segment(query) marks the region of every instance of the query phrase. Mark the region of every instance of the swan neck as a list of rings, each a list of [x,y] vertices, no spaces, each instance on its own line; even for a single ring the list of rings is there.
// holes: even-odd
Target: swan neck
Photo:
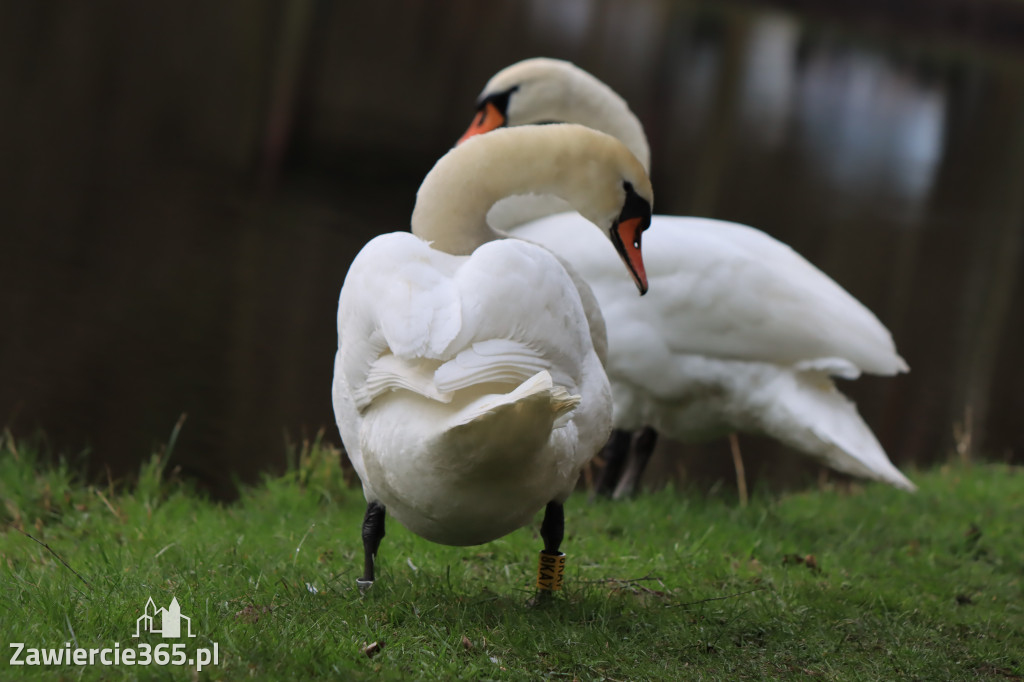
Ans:
[[[492,198],[471,178],[461,178],[454,174],[453,181],[443,182],[438,178],[428,184],[433,173],[428,175],[418,193],[411,224],[413,234],[430,243],[433,248],[454,255],[468,255],[481,245],[507,235],[489,226],[486,219],[487,210],[501,197]]]
[[[650,154],[648,142],[642,125],[623,98],[608,86],[588,73],[571,86],[576,92],[576,96],[563,99],[572,110],[562,119],[582,124],[610,135],[620,140],[641,163],[646,171],[650,172]]]
[[[450,151],[440,159],[424,180],[418,192],[411,224],[413,234],[431,243],[433,248],[456,255],[468,255],[484,243],[508,236],[487,224],[487,213],[494,204],[505,197],[528,194],[546,194],[558,196],[586,215],[585,208],[590,197],[587,184],[568,171],[581,163],[587,151],[585,145],[564,144],[554,135],[546,136],[542,144],[522,144],[522,138],[511,139],[497,131],[469,141]]]

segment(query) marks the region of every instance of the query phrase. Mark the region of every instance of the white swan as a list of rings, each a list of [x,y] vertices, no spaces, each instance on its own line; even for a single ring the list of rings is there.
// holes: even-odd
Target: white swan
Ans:
[[[384,508],[411,531],[440,544],[469,545],[490,541],[529,523],[538,510],[547,506],[542,532],[546,554],[556,556],[562,535],[562,504],[575,485],[581,467],[601,449],[611,429],[611,394],[595,345],[604,346],[601,318],[585,284],[582,291],[558,258],[542,247],[515,239],[504,239],[486,224],[487,209],[505,195],[535,191],[560,195],[612,238],[642,292],[645,288],[639,236],[649,223],[652,192],[643,167],[622,144],[610,136],[578,125],[506,129],[453,149],[436,163],[419,189],[409,232],[384,234],[371,240],[354,259],[341,290],[338,313],[339,346],[334,367],[333,402],[339,431],[368,503],[363,529],[366,568],[360,586],[372,585],[374,556],[384,532]],[[627,278],[624,285],[640,300]]]
[[[627,306],[621,296],[621,275],[573,214],[557,214],[513,229],[514,236],[540,243],[569,261],[595,291],[608,326],[609,357],[607,371],[613,387],[615,436],[608,447],[615,498],[633,489],[655,442],[650,430],[630,465],[634,478],[613,481],[630,442],[629,432],[647,426],[682,441],[701,440],[735,431],[763,433],[840,471],[912,490],[916,488],[892,463],[852,403],[836,389],[831,377],[855,378],[862,372],[890,375],[908,370],[886,329],[873,314],[844,289],[786,245],[753,228],[718,220],[656,215],[644,248],[652,294]],[[641,124],[618,95],[592,75],[565,61],[531,58],[502,70],[489,81],[480,96],[477,115],[460,142],[495,128],[547,121],[570,121],[587,125],[622,139],[647,168],[650,154]],[[487,219],[505,229],[551,211],[558,201],[515,198],[496,206]]]

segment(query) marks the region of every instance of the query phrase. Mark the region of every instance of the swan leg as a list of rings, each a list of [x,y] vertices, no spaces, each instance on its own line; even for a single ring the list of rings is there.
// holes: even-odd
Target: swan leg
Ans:
[[[633,496],[638,492],[641,479],[656,445],[658,435],[656,430],[649,426],[643,428],[635,438],[626,469],[617,484],[611,496],[615,500]]]
[[[543,521],[542,522],[540,533],[544,543],[544,552],[550,555],[557,555],[561,553],[559,548],[564,536],[564,508],[562,504],[552,501],[547,504]]]
[[[364,549],[364,574],[362,578],[357,579],[357,585],[361,591],[365,591],[371,587],[375,579],[375,558],[381,541],[385,534],[385,506],[379,502],[374,501],[368,503],[362,526],[362,537]]]
[[[545,598],[561,588],[565,564],[565,554],[560,551],[560,545],[564,536],[564,509],[562,504],[552,501],[547,504],[540,532],[545,548],[540,552],[537,585],[539,598]]]
[[[602,450],[601,456],[605,463],[603,467],[592,497],[598,495],[606,497],[611,497],[618,484],[628,457],[633,434],[629,431],[621,429],[614,429],[607,443]]]

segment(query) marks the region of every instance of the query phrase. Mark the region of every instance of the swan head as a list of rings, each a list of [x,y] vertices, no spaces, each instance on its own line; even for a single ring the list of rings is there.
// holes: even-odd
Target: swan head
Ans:
[[[503,127],[558,122],[578,123],[612,135],[624,143],[648,169],[650,152],[642,126],[623,99],[609,87],[591,74],[567,61],[547,58],[531,58],[516,63],[501,70],[490,79],[477,99],[476,112],[470,125],[457,144],[461,143],[473,136]]]
[[[651,202],[643,198],[636,190],[630,181],[623,180],[624,197],[621,210],[608,231],[609,236],[613,244],[633,278],[642,296],[648,289],[648,282],[642,257],[641,244],[642,233],[649,228],[651,221]]]
[[[545,58],[532,58],[514,64],[501,70],[489,80],[477,100],[477,113],[473,121],[458,143],[462,143],[474,135],[489,132],[499,127],[558,122],[575,122],[569,110],[573,103],[565,90],[573,80],[586,73],[567,61]]]
[[[553,195],[561,198],[585,218],[605,232],[620,255],[642,295],[647,289],[647,278],[641,253],[641,236],[650,225],[653,193],[646,171],[633,154],[613,136],[574,123],[506,128],[475,136],[451,150],[437,162],[421,186],[413,213],[412,232],[450,253],[471,253],[483,240],[458,241],[477,225],[486,225],[485,215],[495,202],[509,196],[528,194]]]
[[[600,228],[609,238],[631,275],[641,295],[647,292],[648,282],[641,250],[642,233],[650,227],[653,201],[653,191],[646,171],[637,159],[620,141],[605,133],[578,124],[552,124],[507,128],[478,136],[448,153],[454,154],[465,148],[475,147],[489,153],[490,148],[496,152],[489,172],[500,175],[508,172],[507,166],[515,165],[526,174],[532,187],[530,193],[555,195],[565,200],[582,216]],[[550,177],[544,180],[541,162]]]

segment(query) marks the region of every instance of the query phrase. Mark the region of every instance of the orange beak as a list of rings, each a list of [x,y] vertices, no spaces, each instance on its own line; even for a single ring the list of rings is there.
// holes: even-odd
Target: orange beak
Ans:
[[[487,101],[479,111],[467,130],[457,141],[456,146],[464,142],[468,139],[476,135],[489,132],[505,125],[506,121],[504,116],[493,102]]]
[[[641,236],[649,221],[643,218],[637,217],[621,221],[612,228],[612,241],[633,277],[641,295],[645,294],[649,288],[641,251]]]

